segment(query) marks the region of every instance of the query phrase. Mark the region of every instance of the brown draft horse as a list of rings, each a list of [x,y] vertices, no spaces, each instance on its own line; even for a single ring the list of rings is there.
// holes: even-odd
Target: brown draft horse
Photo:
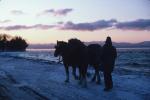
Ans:
[[[82,83],[85,88],[87,84],[86,83],[86,75],[88,64],[87,53],[87,49],[85,48],[87,48],[80,40],[76,39],[71,39],[67,42],[69,43],[62,41],[57,41],[57,45],[55,46],[55,50],[54,55],[55,57],[60,56],[62,56],[63,63],[65,68],[66,74],[66,78],[65,82],[69,82],[69,67],[70,65],[73,69],[73,75],[75,78],[76,79],[77,79],[76,72],[76,67],[80,68],[79,69],[79,82],[81,85]]]
[[[88,64],[94,68],[95,69],[95,73],[91,81],[94,82],[92,81],[96,81],[97,84],[100,84],[101,83],[100,74],[99,76],[99,71],[102,71],[101,64],[101,59],[102,51],[102,47],[98,44],[91,44],[87,46],[88,54]]]

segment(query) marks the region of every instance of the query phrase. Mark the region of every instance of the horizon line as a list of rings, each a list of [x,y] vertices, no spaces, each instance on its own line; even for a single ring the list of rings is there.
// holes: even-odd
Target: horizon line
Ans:
[[[136,42],[127,42],[119,41],[121,42],[111,41],[114,43],[125,43],[136,44],[144,42],[150,42],[149,40],[144,40],[146,41]],[[40,45],[53,44],[57,44],[53,42],[49,42],[51,43],[27,43],[30,45]],[[94,42],[106,42],[104,41],[82,41],[83,43]],[[61,39],[60,41],[62,41]],[[66,42],[66,41],[65,40],[65,42]]]

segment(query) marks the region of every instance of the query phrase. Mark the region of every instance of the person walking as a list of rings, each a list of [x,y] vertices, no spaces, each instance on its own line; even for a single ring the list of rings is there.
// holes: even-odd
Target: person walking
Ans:
[[[112,89],[113,87],[112,75],[111,74],[113,71],[115,63],[115,60],[117,56],[116,48],[112,45],[111,37],[107,37],[105,43],[102,48],[102,62],[103,70],[104,78],[105,86],[104,91],[108,91]]]

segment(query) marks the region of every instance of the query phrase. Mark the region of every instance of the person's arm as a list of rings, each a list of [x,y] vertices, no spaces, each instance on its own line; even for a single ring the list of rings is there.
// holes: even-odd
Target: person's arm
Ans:
[[[117,54],[117,52],[115,47],[113,47],[114,49],[114,57],[116,60]]]

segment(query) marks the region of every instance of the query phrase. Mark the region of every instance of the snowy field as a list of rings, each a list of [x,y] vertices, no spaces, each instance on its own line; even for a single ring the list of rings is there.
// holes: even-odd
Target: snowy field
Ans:
[[[64,68],[62,64],[56,64],[57,58],[53,58],[53,52],[31,51],[19,53],[14,53],[10,52],[4,53],[0,53],[0,100],[150,100],[150,53],[149,49],[147,50],[139,50],[132,51],[134,50],[119,50],[118,53],[119,54],[116,63],[115,72],[114,70],[113,76],[114,88],[109,92],[103,92],[104,85],[103,76],[102,72],[101,75],[102,82],[100,86],[95,83],[90,82],[91,77],[88,77],[88,87],[84,88],[78,85],[78,81],[74,80],[70,72],[70,83],[64,83],[65,77],[65,73]],[[90,75],[93,75],[94,70],[90,69],[89,71]],[[70,71],[71,73],[71,68]]]

